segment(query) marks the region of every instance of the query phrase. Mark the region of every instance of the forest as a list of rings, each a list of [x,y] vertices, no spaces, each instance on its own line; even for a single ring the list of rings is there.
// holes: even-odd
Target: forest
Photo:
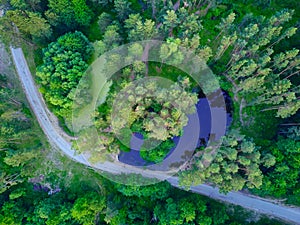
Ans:
[[[0,174],[0,225],[33,224],[61,225],[66,224],[119,224],[198,225],[285,224],[289,223],[188,191],[192,186],[205,183],[219,188],[222,193],[236,191],[261,197],[296,207],[300,207],[300,72],[299,41],[300,8],[296,0],[278,1],[228,0],[23,0],[1,0],[0,7]],[[228,116],[225,135],[220,138],[217,151],[208,145],[213,138],[212,134],[199,138],[197,146],[181,166],[175,165],[179,170],[177,174],[182,189],[175,188],[166,181],[156,182],[147,186],[125,185],[108,179],[96,170],[73,161],[51,146],[39,125],[26,99],[9,53],[9,46],[22,47],[35,81],[49,109],[58,119],[60,125],[66,134],[74,138],[72,145],[79,155],[88,152],[90,164],[94,164],[119,157],[119,161],[132,153],[131,140],[133,135],[141,136],[144,141],[135,157],[146,166],[162,163],[176,148],[179,139],[186,137],[185,130],[192,115],[201,109],[203,96],[215,98],[216,82],[220,86],[221,94],[225,96],[225,109]],[[88,117],[98,133],[97,140],[89,134],[89,129],[79,131],[72,127],[72,115],[95,97],[99,103]],[[206,77],[199,81],[182,69],[181,65],[192,64],[189,52],[206,64],[216,79]],[[93,82],[85,80],[98,58],[104,57],[106,63],[103,72],[114,71],[110,76],[101,76],[97,81],[104,91],[100,93],[85,91],[93,88]],[[144,61],[145,52],[150,54],[148,39],[163,43],[157,47],[157,61]],[[115,53],[126,45],[126,57]]]

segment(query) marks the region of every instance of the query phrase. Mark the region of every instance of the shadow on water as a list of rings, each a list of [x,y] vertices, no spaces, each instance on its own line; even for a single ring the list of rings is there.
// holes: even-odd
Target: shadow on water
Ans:
[[[211,111],[208,100],[204,95],[200,92],[198,96],[199,99],[196,105],[197,113],[198,114],[200,130],[198,140],[197,147],[206,146],[209,139],[211,135],[217,135],[211,133]],[[139,133],[134,133],[131,139],[130,146],[131,150],[128,152],[121,152],[118,157],[120,162],[131,165],[136,166],[146,166],[155,164],[153,162],[148,162],[141,157],[139,151],[143,143],[143,135]],[[175,145],[171,148],[169,152],[164,159],[166,159],[171,155],[178,146],[179,142],[181,146],[187,146],[191,142],[193,137],[189,133],[194,131],[193,130],[196,125],[192,123],[195,121],[192,117],[192,115],[188,115],[190,121],[183,129],[183,136],[177,137],[172,138]],[[226,105],[226,127],[228,128],[232,121],[232,114],[231,116],[232,108],[232,102],[228,94],[223,91],[223,93]],[[212,107],[218,107],[218,105],[211,104]]]

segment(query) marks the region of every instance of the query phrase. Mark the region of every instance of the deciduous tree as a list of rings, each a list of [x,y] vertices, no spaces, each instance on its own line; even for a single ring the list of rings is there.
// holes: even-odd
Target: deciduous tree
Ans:
[[[51,43],[44,51],[43,65],[38,68],[37,75],[39,78],[42,85],[41,91],[45,96],[46,100],[55,107],[55,112],[62,117],[67,116],[72,104],[73,89],[76,88],[79,81],[84,72],[87,68],[87,64],[86,61],[90,58],[93,49],[86,37],[81,32],[77,32],[73,33],[69,33],[62,36],[55,42]]]

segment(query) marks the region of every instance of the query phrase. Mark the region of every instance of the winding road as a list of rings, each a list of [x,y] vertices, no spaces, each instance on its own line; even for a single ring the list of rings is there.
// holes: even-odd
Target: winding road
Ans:
[[[124,164],[120,162],[109,162],[99,163],[93,166],[88,162],[86,154],[76,154],[74,150],[72,149],[71,144],[64,136],[51,119],[51,115],[44,102],[41,95],[37,89],[34,82],[22,50],[21,48],[15,48],[11,47],[11,51],[16,70],[29,103],[40,125],[52,146],[57,148],[73,160],[93,168],[113,174],[119,174],[123,173],[127,174],[132,173],[137,173],[150,178],[156,178],[162,180],[167,180],[172,185],[180,188],[178,184],[178,178],[162,172],[148,170]],[[226,195],[219,193],[219,189],[203,184],[201,185],[191,187],[191,191],[197,193],[208,196],[208,197],[225,202],[235,204],[251,210],[287,221],[293,224],[300,224],[300,209],[277,204],[271,202],[265,199],[260,198],[256,196],[247,195],[240,192],[231,192]]]

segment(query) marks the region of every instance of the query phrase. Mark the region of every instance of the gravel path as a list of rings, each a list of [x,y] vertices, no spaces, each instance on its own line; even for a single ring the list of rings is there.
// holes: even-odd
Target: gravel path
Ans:
[[[71,143],[64,139],[61,134],[62,131],[58,131],[56,127],[52,123],[47,113],[47,108],[42,99],[41,96],[36,87],[21,48],[11,48],[12,54],[16,69],[20,79],[22,86],[32,109],[41,127],[48,138],[51,145],[57,148],[73,160],[91,167],[90,163],[86,160],[86,156],[82,154],[75,154],[75,151],[71,147]],[[231,192],[226,195],[220,194],[217,188],[214,188],[208,185],[203,184],[201,185],[191,187],[191,191],[208,196],[214,199],[242,206],[242,207],[285,220],[285,221],[289,221],[294,224],[300,224],[300,209],[275,204],[269,201],[254,196],[248,195],[238,192]],[[144,177],[157,178],[162,180],[166,180],[175,187],[178,187],[178,178],[169,176],[165,173],[156,171],[152,171],[127,165],[119,162],[107,162],[103,163],[98,163],[97,165],[93,165],[93,168],[108,172],[113,174],[132,173],[143,174]]]

